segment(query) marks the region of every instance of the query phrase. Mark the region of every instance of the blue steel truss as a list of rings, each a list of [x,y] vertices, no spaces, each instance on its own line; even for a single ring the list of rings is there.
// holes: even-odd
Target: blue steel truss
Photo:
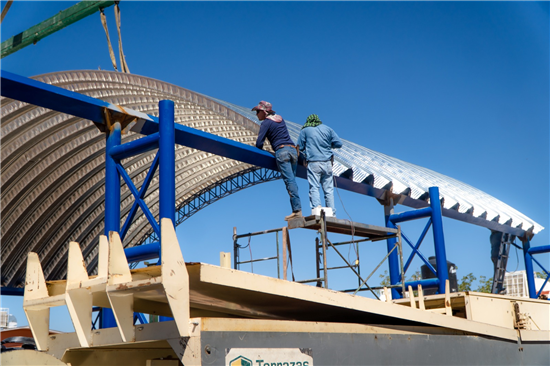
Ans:
[[[252,167],[245,170],[238,172],[212,184],[191,196],[180,204],[176,209],[176,217],[175,224],[177,226],[207,206],[221,199],[246,188],[259,184],[276,180],[281,178],[280,173],[269,169]],[[152,230],[151,229],[137,245],[155,243],[159,241],[159,236]]]
[[[253,167],[225,178],[200,191],[183,202],[176,210],[176,225],[180,224],[199,211],[212,203],[248,187],[258,184],[280,179],[281,177],[280,172],[261,168]]]

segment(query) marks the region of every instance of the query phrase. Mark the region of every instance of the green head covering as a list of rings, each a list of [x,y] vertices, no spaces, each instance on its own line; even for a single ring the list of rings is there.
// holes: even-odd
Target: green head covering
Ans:
[[[303,129],[307,127],[315,127],[321,124],[322,124],[322,122],[316,114],[312,114],[308,116],[306,122],[302,128]]]

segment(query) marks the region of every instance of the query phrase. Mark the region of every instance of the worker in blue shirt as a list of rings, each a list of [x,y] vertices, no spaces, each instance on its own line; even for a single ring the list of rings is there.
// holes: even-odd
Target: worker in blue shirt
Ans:
[[[281,116],[276,114],[272,109],[271,103],[262,100],[258,105],[251,109],[256,112],[257,118],[262,121],[256,143],[256,148],[263,149],[265,138],[267,138],[275,152],[277,166],[281,174],[289,195],[292,209],[292,213],[284,218],[287,220],[302,217],[301,207],[301,203],[298,191],[298,186],[296,182],[296,174],[298,158],[298,151],[294,143],[290,137],[285,122]]]
[[[312,209],[322,206],[321,205],[319,188],[321,184],[324,192],[325,206],[331,208],[334,216],[336,212],[334,201],[334,186],[332,168],[333,155],[332,148],[340,148],[344,145],[334,130],[327,126],[322,124],[322,122],[316,114],[311,114],[307,119],[300,133],[298,140],[298,145],[307,163],[307,175],[309,186],[309,191],[310,205]]]

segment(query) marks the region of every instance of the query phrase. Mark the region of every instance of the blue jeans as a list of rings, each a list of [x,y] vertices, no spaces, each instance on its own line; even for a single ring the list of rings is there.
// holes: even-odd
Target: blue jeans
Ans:
[[[296,176],[298,157],[296,149],[290,146],[286,146],[277,150],[275,154],[277,165],[287,189],[290,199],[291,206],[293,212],[301,211],[301,203],[295,176]]]
[[[333,213],[335,216],[336,211],[334,203],[334,186],[331,161],[321,162],[312,161],[314,162],[308,162],[307,172],[307,176],[309,184],[309,191],[310,205],[312,209],[321,205],[319,188],[321,184],[324,192],[325,206],[332,208]]]

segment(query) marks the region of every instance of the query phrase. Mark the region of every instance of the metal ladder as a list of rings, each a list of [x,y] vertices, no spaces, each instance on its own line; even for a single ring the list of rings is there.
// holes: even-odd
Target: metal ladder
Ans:
[[[513,241],[515,237],[507,233],[503,233],[501,239],[496,267],[494,272],[492,288],[491,293],[498,294],[504,291],[504,281],[511,242]]]

